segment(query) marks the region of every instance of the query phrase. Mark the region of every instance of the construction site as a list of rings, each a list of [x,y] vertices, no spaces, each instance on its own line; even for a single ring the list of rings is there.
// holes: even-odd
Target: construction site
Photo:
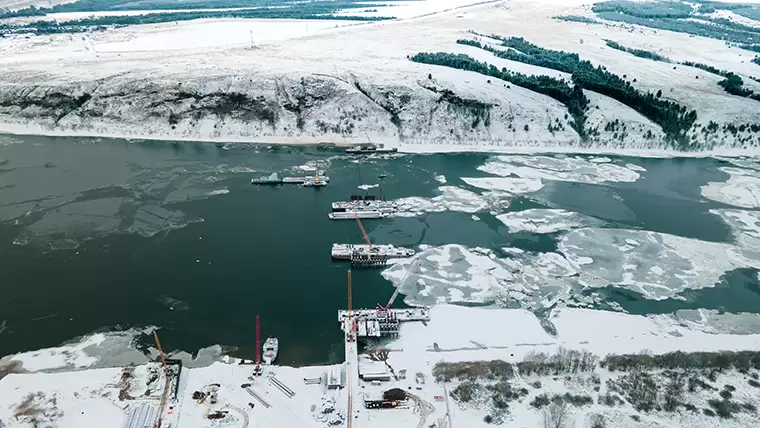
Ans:
[[[256,316],[256,356],[252,361],[227,357],[203,367],[188,367],[181,361],[166,355],[157,331],[150,332],[158,353],[152,362],[134,366],[41,373],[12,373],[0,378],[0,395],[17,398],[18,403],[0,411],[0,420],[8,427],[53,426],[63,428],[88,427],[88,415],[98,415],[99,425],[127,428],[217,428],[314,427],[383,428],[394,425],[422,428],[451,428],[445,397],[445,386],[432,383],[429,363],[417,358],[408,358],[393,345],[405,323],[425,324],[431,320],[426,308],[393,308],[400,289],[418,270],[418,260],[413,260],[401,282],[386,304],[377,304],[375,308],[354,308],[351,269],[347,270],[347,308],[337,312],[344,345],[344,363],[335,365],[304,367],[281,366],[266,358],[268,339],[262,343],[260,317]],[[359,343],[366,345],[360,354]]]

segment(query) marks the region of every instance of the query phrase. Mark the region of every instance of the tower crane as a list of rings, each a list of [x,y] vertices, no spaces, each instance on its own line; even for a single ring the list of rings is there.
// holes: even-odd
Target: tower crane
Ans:
[[[394,302],[403,286],[406,282],[419,262],[419,257],[415,258],[407,269],[399,284],[388,302],[384,307],[378,303],[377,308],[378,315],[386,314]]]

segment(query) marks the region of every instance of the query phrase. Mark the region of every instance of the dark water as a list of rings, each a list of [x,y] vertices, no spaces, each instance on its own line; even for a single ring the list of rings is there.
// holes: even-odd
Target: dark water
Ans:
[[[338,151],[249,145],[223,147],[214,144],[34,137],[7,137],[0,147],[0,323],[7,322],[0,335],[0,355],[54,345],[98,329],[159,327],[164,348],[193,350],[216,343],[237,348],[236,355],[253,356],[256,313],[261,315],[263,337],[272,334],[280,338],[282,363],[318,363],[342,360],[342,347],[336,312],[347,305],[346,264],[331,261],[329,253],[332,242],[361,243],[361,232],[354,221],[329,221],[327,215],[331,201],[346,199],[362,183],[381,183],[384,194],[390,198],[438,196],[435,175],[444,174],[450,185],[468,188],[459,178],[486,175],[476,169],[487,157],[473,154],[409,155],[391,159],[365,159],[358,164]],[[701,199],[699,185],[726,177],[716,169],[718,161],[707,159],[664,160],[620,159],[648,168],[637,182],[598,185],[550,182],[538,193],[513,199],[509,211],[540,207],[563,208],[599,218],[609,227],[645,229],[712,241],[731,241],[730,229],[708,210],[722,205]],[[530,251],[553,251],[556,235],[510,234],[504,225],[486,212],[478,213],[482,221],[473,221],[468,213],[444,212],[363,222],[372,241],[406,246],[452,244],[498,248],[512,245]],[[299,176],[289,169],[315,160],[327,167],[331,185],[319,190],[294,186],[253,187],[249,178],[276,172]],[[394,288],[375,271],[353,271],[353,307],[373,307],[388,300]],[[702,307],[731,308],[735,299],[742,308],[760,300],[755,288],[726,299],[695,298]],[[634,312],[658,311],[655,303],[641,301],[634,306],[635,296],[609,293],[609,299],[627,301]],[[723,297],[730,281],[724,286],[706,291]],[[746,288],[748,279],[740,279],[735,286]],[[210,195],[224,189],[229,193]]]

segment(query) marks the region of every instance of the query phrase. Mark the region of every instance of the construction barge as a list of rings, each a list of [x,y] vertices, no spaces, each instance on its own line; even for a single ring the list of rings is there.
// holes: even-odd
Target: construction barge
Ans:
[[[389,244],[381,245],[355,244],[333,244],[331,254],[333,260],[347,260],[351,261],[352,266],[361,267],[378,267],[385,266],[389,259],[410,257],[414,255],[415,251],[411,249],[400,247],[396,247]]]
[[[394,201],[389,201],[383,200],[381,195],[379,200],[375,195],[352,195],[349,201],[343,201],[333,202],[331,206],[331,211],[327,216],[333,220],[348,220],[357,218],[364,219],[384,218],[398,211],[398,204]]]
[[[291,176],[281,177],[276,173],[266,176],[258,177],[251,179],[251,184],[256,185],[269,185],[292,184],[299,184],[305,187],[317,187],[326,186],[329,182],[329,177],[317,174],[314,176]]]
[[[351,311],[351,315],[355,323],[356,333],[358,337],[380,338],[380,337],[397,338],[399,333],[400,323],[416,321],[421,322],[430,322],[429,310],[426,308],[411,308],[409,309],[357,309]],[[338,311],[338,322],[345,328],[348,311],[344,310]]]

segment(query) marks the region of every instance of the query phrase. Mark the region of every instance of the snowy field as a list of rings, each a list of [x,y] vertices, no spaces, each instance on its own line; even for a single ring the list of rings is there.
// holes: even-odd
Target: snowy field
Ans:
[[[612,352],[636,354],[645,350],[651,355],[675,351],[720,351],[760,349],[760,334],[728,334],[706,328],[691,328],[686,321],[663,316],[647,317],[579,309],[555,309],[547,316],[557,333],[551,335],[534,315],[524,310],[468,308],[440,304],[432,309],[429,324],[409,323],[402,326],[400,338],[383,346],[389,351],[385,363],[398,374],[403,370],[407,375],[377,385],[362,381],[356,387],[354,427],[381,428],[390,424],[427,426],[441,420],[448,413],[448,426],[486,427],[484,415],[494,412],[487,402],[463,402],[458,379],[445,383],[435,381],[436,364],[498,360],[513,364],[533,357],[540,351],[552,355],[561,348],[589,352],[601,359]],[[324,387],[328,373],[343,368],[333,366],[292,368],[276,366],[266,367],[262,377],[252,377],[252,365],[241,365],[238,360],[222,357],[201,367],[183,367],[177,389],[177,402],[170,398],[162,418],[172,426],[181,428],[298,426],[320,428],[346,414],[346,389],[330,390]],[[37,371],[49,363],[46,356],[59,350],[42,350],[37,357],[21,356],[22,366],[11,366],[11,374],[0,373],[0,419],[7,428],[30,427],[36,423],[64,428],[83,428],[97,417],[99,425],[122,426],[132,412],[147,411],[157,415],[165,378],[158,363],[56,372]],[[580,420],[591,412],[634,413],[633,409],[609,408],[594,403],[597,397],[615,390],[615,380],[621,374],[597,368],[594,373],[569,373],[560,380],[556,376],[526,375],[517,378],[515,388],[531,385],[523,398],[513,401],[503,421],[529,427],[542,417],[542,411],[529,404],[542,393],[590,395],[592,403],[573,410],[572,416]],[[659,412],[641,413],[643,418],[657,422],[657,426],[676,427],[680,418],[687,418],[695,428],[712,426],[709,418],[684,411],[670,414]],[[360,400],[380,398],[389,388],[398,388],[413,394],[413,399],[394,409],[365,409]],[[729,371],[719,374],[720,382],[733,385],[733,399],[754,404],[756,395],[747,384],[750,373],[740,374]],[[67,347],[73,359],[84,361],[83,349],[104,339],[97,335]],[[694,396],[684,393],[684,400],[699,404],[707,399],[709,393]],[[751,413],[736,415],[730,426],[742,426]],[[292,391],[292,396],[277,388],[269,378],[270,374]],[[200,404],[192,396],[200,391],[207,395]],[[306,384],[305,379],[322,379],[321,384]],[[359,356],[360,364],[369,363],[368,356]],[[249,391],[262,398],[263,402],[253,397]]]

